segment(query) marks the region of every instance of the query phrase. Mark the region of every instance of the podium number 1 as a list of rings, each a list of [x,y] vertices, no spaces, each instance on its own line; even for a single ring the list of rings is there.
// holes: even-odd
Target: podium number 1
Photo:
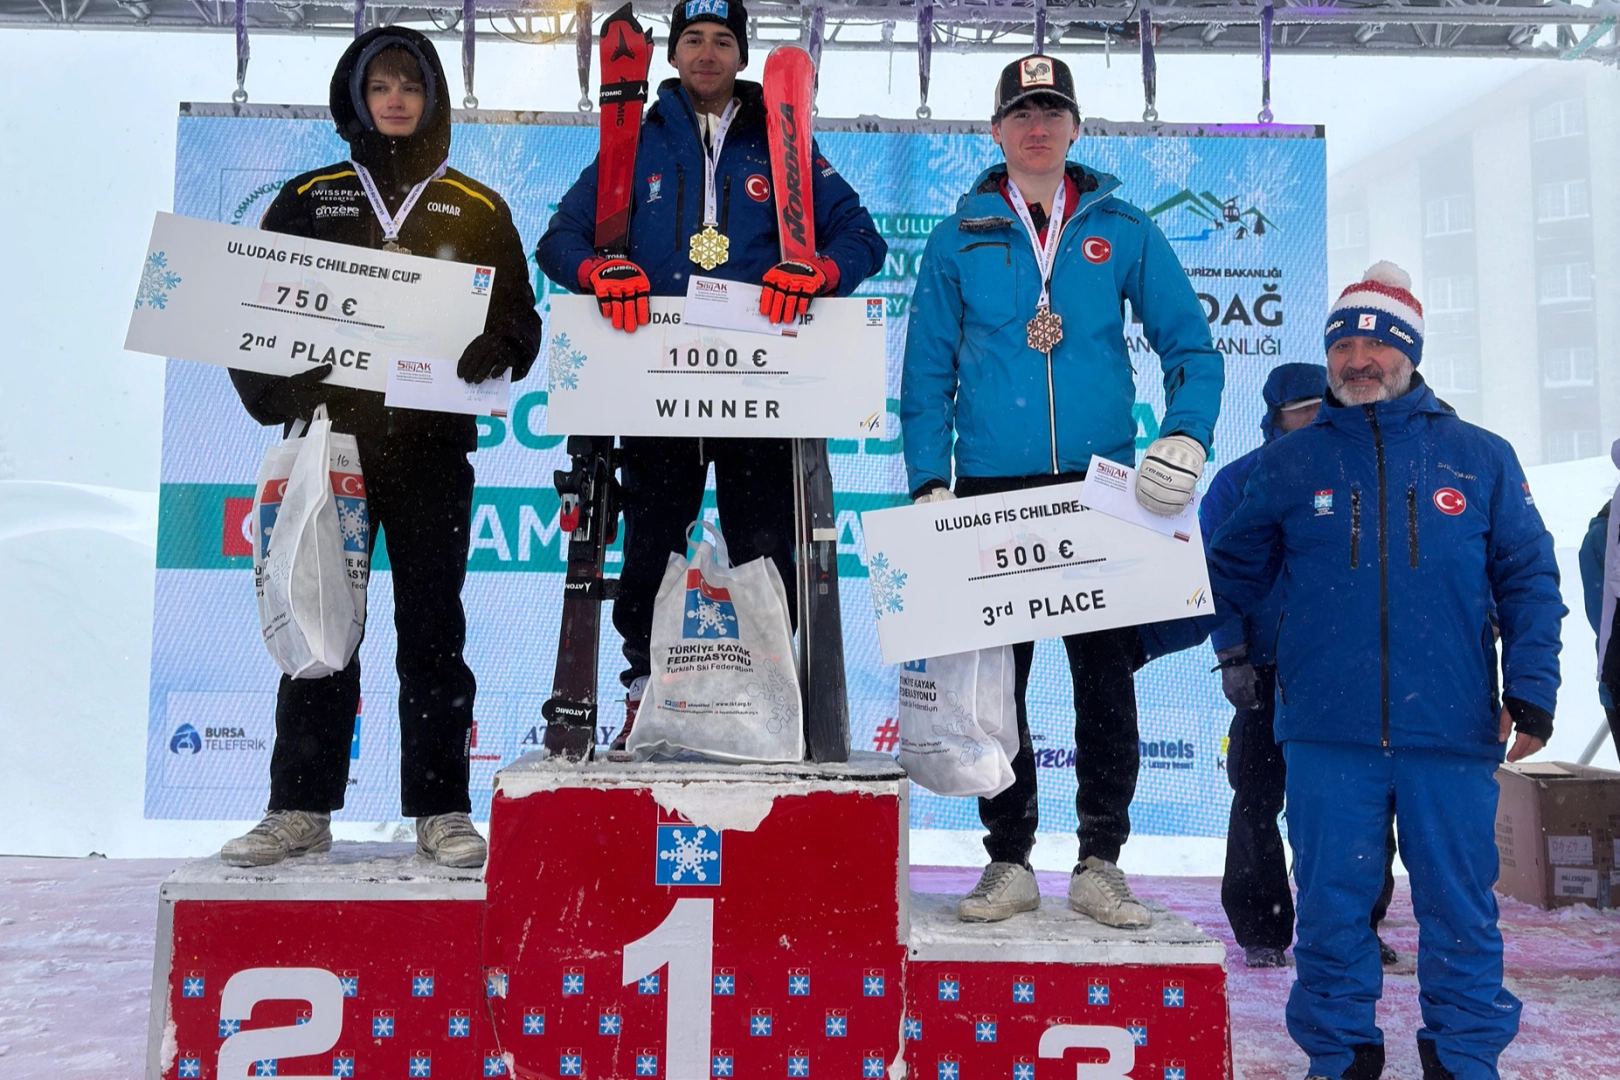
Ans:
[[[667,1080],[705,1080],[709,1076],[712,1015],[711,981],[713,970],[713,899],[678,899],[670,912],[654,931],[624,946],[621,982],[626,985],[652,975],[667,965],[666,1030]]]

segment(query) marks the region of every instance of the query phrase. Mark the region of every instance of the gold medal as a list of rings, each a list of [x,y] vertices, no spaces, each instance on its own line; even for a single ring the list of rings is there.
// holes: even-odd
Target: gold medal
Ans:
[[[1049,307],[1043,306],[1038,309],[1037,313],[1026,325],[1026,338],[1028,346],[1032,349],[1048,355],[1063,338],[1062,321],[1061,317],[1052,312]]]
[[[400,245],[396,242],[391,240],[384,243],[383,250],[396,253],[408,255],[411,254],[410,250]]]
[[[729,254],[729,239],[712,224],[704,224],[703,230],[691,236],[689,244],[689,259],[707,272],[727,262]]]

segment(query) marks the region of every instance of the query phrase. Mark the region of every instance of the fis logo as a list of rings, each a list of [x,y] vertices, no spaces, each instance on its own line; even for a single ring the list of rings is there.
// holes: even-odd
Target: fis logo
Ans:
[[[735,639],[738,635],[737,617],[728,590],[708,585],[698,569],[689,569],[684,614],[683,637],[692,638]]]
[[[472,290],[475,295],[487,295],[491,286],[493,272],[492,268],[475,267]]]
[[[1316,516],[1328,516],[1333,514],[1333,493],[1330,489],[1315,492],[1313,503]]]
[[[1191,606],[1198,610],[1210,603],[1207,590],[1203,588],[1199,588],[1186,602],[1186,606]]]
[[[661,200],[662,178],[661,172],[647,176],[648,190],[648,195],[647,200],[648,204]]]
[[[203,748],[201,735],[190,723],[182,723],[175,731],[170,741],[169,748],[171,753],[177,755],[186,750],[193,754],[200,753]]]

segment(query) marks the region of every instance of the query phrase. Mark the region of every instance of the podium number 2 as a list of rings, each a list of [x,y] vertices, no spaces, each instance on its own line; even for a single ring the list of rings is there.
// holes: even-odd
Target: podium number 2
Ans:
[[[705,1080],[709,1076],[712,1014],[711,982],[713,965],[713,899],[678,899],[670,912],[654,931],[624,946],[621,983],[628,984],[653,975],[667,965],[666,1028],[667,1080]]]
[[[219,1048],[216,1076],[221,1080],[247,1080],[249,1066],[258,1061],[295,1058],[324,1053],[338,1043],[343,1021],[343,988],[336,974],[321,968],[251,968],[234,973],[223,988],[220,1010],[221,1019],[249,1019],[256,1004],[269,1000],[301,1000],[310,1003],[309,1021],[298,1025],[240,1030],[229,1036]],[[330,1078],[283,1075],[283,1080],[326,1080]]]

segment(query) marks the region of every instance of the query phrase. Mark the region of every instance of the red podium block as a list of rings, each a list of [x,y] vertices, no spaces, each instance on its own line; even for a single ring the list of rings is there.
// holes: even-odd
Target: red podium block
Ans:
[[[526,757],[499,774],[492,812],[485,962],[508,972],[508,997],[493,1002],[495,1032],[513,1056],[516,1077],[652,1077],[693,1080],[709,1077],[860,1077],[867,1058],[896,1059],[903,1014],[906,912],[906,780],[890,758],[872,755],[840,766],[570,765]]]
[[[505,1064],[488,1021],[487,985],[476,956],[486,890],[477,871],[448,870],[417,860],[411,845],[337,844],[328,856],[298,859],[264,869],[234,869],[212,858],[185,864],[161,888],[147,1077],[169,1080],[213,1080],[219,1076],[456,1078],[505,1075]]]

